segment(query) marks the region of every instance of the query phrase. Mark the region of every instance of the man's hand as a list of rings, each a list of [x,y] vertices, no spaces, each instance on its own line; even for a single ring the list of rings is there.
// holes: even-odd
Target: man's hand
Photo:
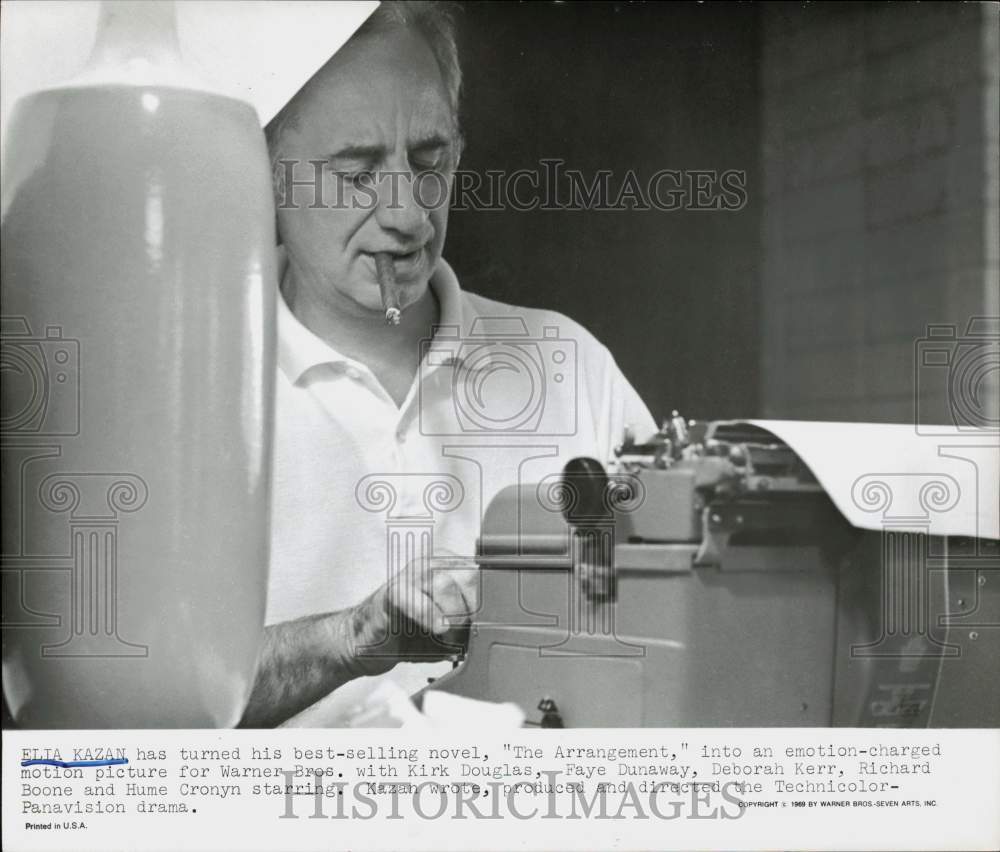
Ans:
[[[473,560],[448,553],[428,558],[416,558],[351,612],[351,652],[361,674],[371,675],[388,671],[399,661],[426,662],[444,659],[463,650],[467,642],[469,621],[478,609],[480,578],[477,565]]]
[[[462,651],[467,641],[468,623],[479,607],[479,572],[474,561],[451,555],[415,560],[362,603],[342,611],[314,615],[267,627],[255,682],[241,725],[253,727],[275,726],[354,678],[385,673],[401,661],[437,661]]]

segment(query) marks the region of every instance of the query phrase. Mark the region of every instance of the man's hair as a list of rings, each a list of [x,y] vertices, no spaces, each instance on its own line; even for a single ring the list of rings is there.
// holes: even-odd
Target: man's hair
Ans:
[[[354,34],[350,40],[398,28],[408,28],[417,32],[425,39],[437,62],[448,96],[450,106],[457,130],[462,75],[456,38],[455,15],[457,4],[449,2],[433,2],[429,0],[384,0]]]
[[[452,114],[454,135],[460,148],[459,107],[462,75],[457,46],[455,20],[456,3],[427,0],[384,0],[351,37],[346,44],[371,35],[398,29],[411,29],[422,36],[433,53],[443,80]],[[298,121],[296,102],[307,87],[308,82],[271,121],[265,129],[268,146],[275,167],[280,137],[286,126],[294,127]]]

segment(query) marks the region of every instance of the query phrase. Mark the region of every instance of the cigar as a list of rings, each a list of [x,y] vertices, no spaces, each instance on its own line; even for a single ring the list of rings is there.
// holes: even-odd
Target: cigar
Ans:
[[[401,317],[401,312],[398,288],[396,282],[394,266],[391,254],[384,252],[377,252],[375,256],[377,275],[382,304],[384,310],[386,323],[390,325],[398,325]]]

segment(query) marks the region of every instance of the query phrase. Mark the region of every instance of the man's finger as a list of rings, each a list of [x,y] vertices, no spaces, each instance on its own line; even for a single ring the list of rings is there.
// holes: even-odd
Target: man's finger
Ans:
[[[440,575],[447,578],[461,597],[463,602],[460,612],[464,614],[473,615],[478,612],[479,606],[481,575],[478,565],[468,560],[463,560],[460,567],[449,567],[443,570],[435,572],[435,576]]]
[[[397,596],[396,605],[400,612],[404,615],[420,630],[427,632],[431,631],[435,622],[436,609],[430,589],[413,584],[406,584],[397,589]]]
[[[479,569],[474,560],[448,553],[431,559],[421,558],[412,560],[391,585],[390,600],[393,607],[419,630],[440,635],[457,625],[468,621],[468,616],[476,611],[479,597]]]
[[[442,573],[435,576],[432,588],[432,596],[437,609],[440,614],[440,619],[435,629],[435,633],[442,633],[456,626],[467,623],[476,610],[477,594],[469,588],[469,581],[461,579],[450,572]]]

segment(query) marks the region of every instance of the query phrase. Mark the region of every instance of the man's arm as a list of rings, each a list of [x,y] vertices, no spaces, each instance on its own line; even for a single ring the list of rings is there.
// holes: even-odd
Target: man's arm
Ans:
[[[614,449],[621,441],[626,427],[630,428],[637,442],[648,441],[657,431],[656,422],[643,400],[625,376],[608,350],[600,346],[603,362],[601,370],[593,368],[593,374],[603,377],[601,391],[596,397],[602,401],[600,410],[596,414],[598,418],[598,438],[601,443],[602,463],[613,457]]]
[[[275,727],[354,678],[386,673],[400,661],[428,661],[444,659],[461,648],[464,626],[478,601],[478,575],[474,562],[453,558],[427,564],[417,559],[360,604],[342,611],[313,615],[267,627],[254,686],[240,727]]]
[[[369,611],[371,603],[367,601],[358,607],[336,612],[308,616],[292,621],[268,626],[265,631],[255,684],[241,722],[240,727],[274,727],[303,710],[346,682],[360,676],[378,674],[393,667],[394,661],[376,658],[367,660],[357,659],[355,652],[362,642],[365,621],[376,617]]]

